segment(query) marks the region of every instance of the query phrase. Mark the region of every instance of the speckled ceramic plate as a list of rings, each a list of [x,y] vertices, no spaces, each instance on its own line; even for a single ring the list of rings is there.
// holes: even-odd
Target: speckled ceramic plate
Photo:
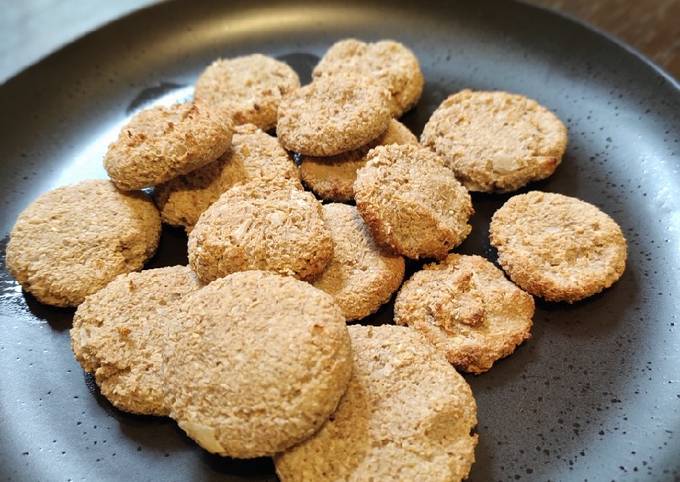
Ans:
[[[20,210],[44,190],[87,177],[103,177],[101,154],[120,126],[135,110],[155,102],[169,102],[191,95],[191,85],[202,68],[215,58],[259,51],[288,60],[306,80],[317,59],[333,41],[350,35],[366,39],[397,38],[413,48],[420,59],[428,83],[420,104],[403,119],[417,134],[434,108],[448,94],[462,88],[500,89],[527,94],[551,108],[569,125],[570,142],[566,158],[553,178],[530,187],[577,196],[600,206],[621,224],[631,246],[628,266],[621,281],[601,295],[574,305],[538,303],[533,339],[485,375],[468,377],[479,405],[479,445],[470,480],[671,480],[680,478],[680,332],[678,286],[680,277],[680,93],[677,83],[635,53],[574,21],[524,5],[503,0],[476,2],[416,2],[399,6],[322,2],[294,3],[218,2],[165,3],[132,15],[84,37],[0,86],[2,229],[6,235]],[[0,477],[17,481],[89,480],[96,481],[276,480],[270,460],[238,461],[211,456],[198,448],[168,419],[131,416],[113,409],[73,359],[67,337],[73,311],[44,307],[23,293],[3,269],[0,315]],[[487,241],[488,219],[508,196],[475,196],[474,231],[460,251],[495,257]],[[186,262],[183,233],[166,229],[153,266]],[[376,320],[390,320],[390,307],[386,307]]]

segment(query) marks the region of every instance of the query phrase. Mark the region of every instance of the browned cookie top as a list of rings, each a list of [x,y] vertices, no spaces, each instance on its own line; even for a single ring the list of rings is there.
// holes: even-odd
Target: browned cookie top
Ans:
[[[444,258],[449,250],[461,243],[471,231],[468,221],[473,211],[470,195],[438,157],[428,149],[413,145],[378,146],[369,152],[367,165],[358,171],[354,187],[357,208],[379,243],[392,247],[396,252],[411,258]]]
[[[109,147],[104,159],[104,166],[110,178],[120,189],[134,190],[156,185],[201,167],[215,160],[225,152],[230,145],[232,134],[231,122],[225,115],[189,102],[166,107],[159,106],[150,108],[138,113],[122,128],[118,137]]]
[[[620,227],[613,219],[593,205],[575,198],[555,193],[531,192],[510,198],[493,216],[490,227],[490,242],[497,248],[499,263],[514,282],[528,292],[550,301],[561,301],[574,302],[597,293],[610,286],[619,279],[624,272],[627,254],[627,244]]]
[[[88,180],[50,191],[42,195],[22,212],[12,229],[6,253],[6,265],[13,277],[28,291],[43,303],[58,306],[77,306],[90,294],[99,290],[119,274],[139,270],[156,249],[160,235],[160,217],[153,203],[142,193],[126,193],[120,191],[108,180]]]
[[[209,107],[224,108],[229,111],[236,125],[250,123],[264,130],[272,129],[276,124],[278,106],[282,98],[301,86],[295,71],[285,63],[261,54],[253,54],[229,59],[218,59],[208,66],[197,80],[195,88],[195,100]]]
[[[434,150],[455,173],[459,180],[471,191],[513,191],[532,181],[543,179],[551,175],[560,163],[567,145],[567,130],[563,123],[550,111],[529,98],[505,92],[480,92],[464,90],[447,98],[432,115],[424,128],[421,138],[422,144]]]
[[[278,115],[277,134],[280,142],[288,150],[311,156],[330,156],[361,147],[377,137],[386,130],[391,117],[389,109],[389,93],[383,85],[371,79],[355,74],[344,74],[315,79],[311,84],[306,85],[284,98],[279,107]]]
[[[422,92],[424,84],[424,79],[418,60],[412,51],[402,44],[392,40],[383,40],[373,43],[367,43],[354,39],[346,39],[337,42],[331,46],[314,70],[312,75],[316,78],[323,76],[336,75],[348,72],[355,72],[382,82],[389,89],[391,97],[391,110],[394,117],[399,117],[416,104]]]
[[[473,463],[477,436],[471,433],[477,422],[475,401],[470,388],[461,375],[421,335],[411,328],[390,325],[372,326],[350,325],[349,329],[353,354],[353,372],[347,391],[330,420],[312,437],[275,457],[276,470],[282,482],[379,481],[417,481],[440,482],[460,481],[467,477]]]
[[[349,382],[352,364],[350,340],[343,316],[331,297],[307,283],[288,277],[261,271],[246,271],[219,279],[187,297],[180,307],[176,324],[171,324],[168,348],[165,357],[166,398],[171,408],[171,415],[185,432],[207,450],[225,456],[244,458],[273,455],[308,437],[322,425],[335,409]]]
[[[451,254],[441,262],[426,265],[423,270],[416,272],[402,287],[395,301],[395,323],[413,327],[445,354],[448,360],[458,368],[468,372],[479,373],[489,370],[495,361],[512,353],[517,346],[530,337],[534,307],[533,298],[506,279],[502,271],[482,257]]]
[[[200,285],[196,277],[188,266],[174,266],[121,275],[102,289],[86,298],[76,311],[70,332],[72,349],[83,369],[93,374],[102,394],[117,408],[132,413],[164,416],[170,412],[165,402],[162,375],[162,356],[167,340],[168,324],[173,322],[176,308],[186,295],[198,289]]]
[[[288,182],[280,186],[271,185],[267,187],[252,183],[235,186],[225,193],[202,214],[190,235],[188,244],[189,262],[201,280],[208,282],[233,272],[254,269],[269,270],[303,279],[309,279],[321,273],[331,259],[333,252],[333,243],[329,232],[323,220],[321,205],[311,193],[299,190]]]

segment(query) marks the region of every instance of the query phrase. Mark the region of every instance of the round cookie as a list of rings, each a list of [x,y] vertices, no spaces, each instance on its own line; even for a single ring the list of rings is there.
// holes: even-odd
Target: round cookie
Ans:
[[[118,190],[108,180],[88,180],[50,191],[42,195],[21,213],[12,229],[6,251],[6,266],[15,279],[40,302],[56,306],[66,307],[80,305],[86,296],[101,289],[119,274],[139,270],[156,250],[160,235],[160,217],[153,203],[142,193],[125,193]]]
[[[399,117],[415,105],[421,96],[424,84],[424,79],[418,60],[412,51],[398,41],[384,40],[373,43],[367,43],[354,39],[344,39],[332,45],[315,68],[312,74],[315,78],[347,72],[355,72],[382,82],[388,87],[391,95],[391,109],[393,116]]]
[[[366,156],[369,150],[379,145],[400,144],[418,144],[417,138],[409,129],[397,120],[392,119],[389,123],[387,130],[376,139],[361,148],[329,157],[320,157],[302,156],[300,167],[300,175],[303,181],[316,195],[325,200],[346,202],[352,200],[354,196],[353,189],[353,184],[356,179],[356,171],[366,164]]]
[[[102,393],[117,408],[132,413],[163,416],[168,415],[169,409],[165,403],[162,374],[162,356],[167,340],[167,323],[173,319],[174,312],[183,298],[200,287],[197,278],[187,266],[174,266],[120,275],[104,288],[86,298],[76,311],[70,332],[72,348],[76,358],[86,372],[93,373]]]
[[[208,282],[234,272],[255,269],[273,271],[303,279],[308,279],[322,272],[332,257],[333,251],[333,241],[322,217],[322,206],[311,193],[300,190],[289,184],[264,188],[259,184],[244,184],[232,188],[224,194],[202,214],[189,236],[188,247],[189,262],[201,281]]]
[[[119,189],[134,190],[156,185],[201,167],[215,160],[229,148],[232,135],[231,121],[223,115],[193,103],[183,103],[167,107],[157,106],[142,111],[135,115],[121,130],[117,140],[110,144],[104,159],[104,166],[109,176]]]
[[[400,286],[404,276],[405,264],[402,257],[386,251],[376,245],[367,227],[355,207],[343,204],[331,203],[323,206],[323,218],[331,234],[334,244],[333,257],[327,267],[320,276],[313,281],[313,285],[331,295],[348,321],[361,319],[377,311],[380,306],[389,300],[391,296]]]
[[[376,138],[387,129],[391,117],[389,107],[389,94],[382,84],[367,78],[354,74],[344,74],[315,79],[312,83],[302,87],[283,99],[279,107],[278,114],[277,135],[282,145],[287,149],[304,155],[325,157],[335,155],[361,147]]]
[[[389,246],[402,255],[416,259],[423,257],[443,258],[453,248],[462,242],[472,230],[468,221],[473,212],[470,195],[434,153],[422,147],[411,145],[390,145],[376,147],[368,153],[366,166],[358,170],[354,188],[357,208],[378,242]]]
[[[511,354],[519,344],[530,338],[534,305],[533,298],[506,279],[502,271],[482,257],[450,254],[441,263],[427,265],[405,282],[395,300],[394,313],[395,323],[412,327],[424,335],[457,368],[467,372],[480,373],[489,370],[495,361]]]
[[[197,102],[210,106],[224,106],[231,114],[235,125],[250,123],[268,131],[276,125],[278,106],[283,97],[300,87],[300,81],[295,71],[285,63],[261,54],[253,54],[229,59],[218,59],[205,69],[196,82],[194,96]]]
[[[316,482],[348,480],[448,482],[465,480],[473,463],[477,436],[470,433],[477,423],[476,404],[469,386],[443,356],[424,340],[422,336],[410,328],[388,325],[374,327],[353,325],[349,327],[353,354],[352,376],[347,390],[334,414],[311,438],[275,457],[276,471],[282,482]]]
[[[166,398],[171,406],[171,415],[185,432],[207,450],[225,456],[248,458],[271,455],[284,450],[314,433],[334,411],[349,382],[352,366],[350,339],[343,316],[330,296],[306,283],[293,278],[260,271],[249,271],[234,274],[215,281],[188,297],[180,308],[177,325],[172,325],[165,361]]]
[[[575,198],[559,194],[533,191],[526,194],[513,196],[493,215],[490,227],[490,242],[498,251],[498,261],[512,280],[523,289],[534,295],[550,301],[565,301],[571,303],[598,293],[609,287],[620,278],[624,271],[627,257],[627,244],[620,227],[613,219],[593,205]]]
[[[176,178],[156,187],[154,195],[163,221],[172,225],[184,226],[190,232],[202,212],[218,199],[221,194],[238,183],[259,182],[265,184],[289,179],[292,184],[301,189],[298,170],[292,160],[274,137],[270,136],[251,124],[235,127],[231,148],[217,160],[188,174]]]
[[[469,191],[498,192],[514,191],[530,182],[550,177],[560,163],[567,146],[567,128],[553,113],[536,102],[523,96],[502,92],[480,92],[464,90],[447,98],[434,112],[425,126],[421,138],[421,143],[435,151],[455,173],[457,177]]]

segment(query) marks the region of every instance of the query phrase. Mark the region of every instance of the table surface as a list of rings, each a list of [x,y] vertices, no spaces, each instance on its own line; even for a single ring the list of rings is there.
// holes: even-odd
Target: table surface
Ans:
[[[127,13],[154,3],[159,0],[121,0],[102,2],[94,2],[90,0],[26,0],[3,3],[3,13],[0,17],[0,83],[6,80],[65,44],[98,27]],[[527,0],[528,2],[561,11],[592,24],[599,28],[616,36],[645,54],[676,78],[680,78],[680,0]]]

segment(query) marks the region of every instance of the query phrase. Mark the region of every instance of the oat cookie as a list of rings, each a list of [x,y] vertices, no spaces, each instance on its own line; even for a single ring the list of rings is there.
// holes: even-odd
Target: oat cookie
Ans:
[[[530,337],[534,307],[533,298],[506,279],[502,271],[482,257],[450,254],[442,262],[425,266],[423,270],[416,272],[402,287],[395,301],[395,323],[409,326],[419,331],[459,369],[467,372],[480,373],[489,370],[495,361],[511,354],[517,346]]]
[[[361,319],[377,311],[380,306],[389,300],[391,296],[400,286],[404,276],[405,264],[402,257],[377,246],[364,222],[355,207],[343,204],[331,203],[323,206],[323,217],[332,237],[334,245],[333,257],[324,272],[313,281],[313,285],[331,295],[340,308],[348,321]]]
[[[79,305],[86,296],[101,289],[119,274],[139,270],[156,250],[160,235],[160,217],[153,203],[142,193],[125,193],[117,190],[111,182],[104,180],[88,180],[50,191],[42,195],[22,212],[12,230],[6,253],[6,265],[10,273],[22,286],[42,303],[64,307]]]
[[[361,147],[376,138],[387,129],[391,117],[389,107],[389,94],[382,84],[356,74],[344,74],[319,78],[284,98],[279,107],[278,115],[277,134],[280,142],[288,150],[311,156],[332,156]]]
[[[142,111],[135,115],[121,130],[117,140],[110,144],[104,159],[104,166],[109,176],[119,189],[134,190],[156,185],[201,167],[215,160],[228,149],[232,135],[231,121],[225,116],[191,103],[183,103],[167,107],[157,106]]]
[[[424,79],[418,60],[412,51],[402,44],[391,40],[384,40],[373,43],[367,43],[354,39],[346,39],[335,43],[327,52],[312,72],[315,78],[347,72],[356,72],[384,83],[389,89],[391,96],[391,110],[394,117],[399,117],[415,105],[421,96],[424,84]]]
[[[155,200],[160,210],[163,221],[172,225],[183,226],[189,231],[193,228],[201,213],[217,200],[222,193],[237,184],[248,182],[261,182],[265,184],[282,180],[290,180],[292,184],[301,189],[298,171],[292,160],[274,137],[270,136],[251,124],[235,127],[231,148],[217,160],[201,168],[156,187],[155,192]]]
[[[353,184],[356,178],[356,171],[366,164],[366,156],[369,150],[379,145],[400,144],[418,144],[417,138],[409,129],[397,120],[391,119],[387,130],[376,139],[358,149],[330,157],[319,157],[303,156],[300,168],[300,175],[303,181],[316,195],[325,200],[346,202],[353,199]]]
[[[167,341],[167,325],[173,318],[175,310],[183,298],[200,287],[197,278],[187,266],[174,266],[120,275],[101,290],[87,297],[76,311],[71,332],[71,345],[76,358],[86,372],[93,373],[102,393],[117,408],[132,413],[164,416],[170,413],[164,399],[163,381],[161,375],[162,355]]]
[[[388,325],[373,327],[353,325],[348,328],[352,339],[353,369],[349,386],[336,411],[317,433],[298,445],[275,457],[276,470],[282,482],[365,481],[459,481],[466,478],[473,463],[477,436],[470,433],[476,424],[476,404],[469,386],[443,356],[424,340],[422,336],[410,328]]]
[[[190,264],[203,282],[208,282],[234,272],[255,269],[273,271],[303,279],[308,279],[322,272],[332,257],[333,251],[333,242],[322,218],[322,207],[312,194],[290,186],[263,189],[260,184],[246,184],[234,187],[225,193],[203,213],[189,236],[188,253]]]
[[[359,170],[354,185],[356,206],[378,242],[389,246],[402,255],[416,259],[425,257],[444,258],[449,250],[461,243],[471,231],[468,221],[473,211],[470,195],[436,155],[423,147],[411,145],[376,146],[367,156],[367,165]]]
[[[459,180],[471,191],[493,191],[506,192],[515,190],[530,182],[550,177],[560,163],[567,144],[567,130],[564,124],[550,111],[530,98],[505,92],[479,92],[464,90],[447,98],[432,115],[424,128],[421,138],[422,144],[434,150],[455,173]]]
[[[195,100],[208,106],[223,106],[230,112],[236,125],[251,123],[264,130],[269,130],[276,125],[278,105],[283,97],[300,87],[300,81],[295,71],[288,65],[271,57],[260,54],[254,54],[234,58],[217,60],[207,67],[198,79],[195,86]]]
[[[304,282],[277,274],[259,271],[247,271],[233,274],[213,282],[187,298],[180,308],[177,325],[172,325],[165,360],[166,397],[171,407],[171,415],[185,432],[208,451],[231,457],[246,458],[270,455],[281,451],[313,434],[335,409],[348,384],[352,367],[350,340],[344,318],[330,296]]]
[[[624,272],[627,254],[627,244],[620,227],[613,219],[593,205],[575,198],[559,194],[534,191],[510,198],[493,216],[490,226],[490,241],[497,248],[499,263],[514,282],[530,293],[550,301],[574,302],[598,293],[616,282]]]

